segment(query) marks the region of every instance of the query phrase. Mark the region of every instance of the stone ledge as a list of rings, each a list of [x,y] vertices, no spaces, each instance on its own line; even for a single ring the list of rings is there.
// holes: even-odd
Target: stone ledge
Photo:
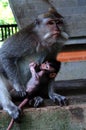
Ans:
[[[24,110],[24,114],[22,118],[22,120],[20,124],[14,123],[12,130],[86,130],[86,103],[83,104],[71,105],[63,107],[55,106],[48,106],[40,108],[25,108]],[[6,130],[7,127],[11,119],[10,119],[9,115],[7,115],[4,111],[0,111],[0,130]]]

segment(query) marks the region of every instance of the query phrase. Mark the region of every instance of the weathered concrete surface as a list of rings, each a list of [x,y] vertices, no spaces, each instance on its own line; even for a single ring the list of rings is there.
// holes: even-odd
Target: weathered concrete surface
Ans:
[[[86,70],[85,72],[86,65],[86,61],[79,61],[77,62],[62,62],[61,64],[61,68],[56,78],[56,80],[65,80],[78,79],[86,79]]]
[[[38,109],[32,108],[26,109],[24,110],[24,114],[22,118],[22,122],[19,124],[14,123],[12,130],[86,130],[86,104],[82,105],[78,105],[74,106],[75,105],[69,105],[71,106],[60,108],[62,107],[52,106],[52,107],[50,106],[42,108],[36,108]],[[10,121],[10,119],[8,115],[4,112],[1,111],[0,114],[0,130],[6,130],[7,127]]]

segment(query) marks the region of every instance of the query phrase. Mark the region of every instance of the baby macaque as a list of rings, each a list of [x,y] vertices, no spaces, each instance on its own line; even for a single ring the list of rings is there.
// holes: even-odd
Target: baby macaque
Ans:
[[[51,78],[49,79],[55,78],[55,77],[57,73],[56,74],[56,69],[53,64],[54,63],[50,62],[47,61],[43,63],[39,66],[40,71],[36,72],[36,67],[38,67],[38,65],[34,62],[30,63],[29,65],[32,76],[28,83],[27,84],[27,90],[26,91],[31,94],[36,88],[37,90],[37,85],[38,87],[41,82],[41,78],[42,80],[45,74],[48,78]]]
[[[45,86],[48,90],[48,85],[51,79],[52,81],[56,76],[60,66],[60,62],[55,60],[50,60],[52,61],[46,61],[39,65],[34,62],[30,63],[29,66],[31,73],[32,76],[28,82],[27,81],[27,86],[26,91],[30,97],[34,97],[34,95],[36,95],[38,96],[33,99],[30,101],[35,100],[33,101],[34,103],[34,107],[38,107],[43,101],[43,100],[40,96],[39,98],[40,92],[42,92],[44,91]],[[43,89],[43,91],[42,90],[40,91],[40,88]],[[41,97],[43,94],[44,93],[42,93]]]

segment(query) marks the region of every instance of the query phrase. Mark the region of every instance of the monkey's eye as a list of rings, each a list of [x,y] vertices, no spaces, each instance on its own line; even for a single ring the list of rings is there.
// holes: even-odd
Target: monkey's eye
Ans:
[[[52,25],[56,22],[52,21],[48,21],[47,23],[48,25]]]
[[[63,19],[58,19],[57,21],[56,19],[56,24],[63,24]]]
[[[57,24],[61,22],[59,20],[55,22],[57,23]]]
[[[46,68],[49,69],[49,65],[47,64],[46,63]]]

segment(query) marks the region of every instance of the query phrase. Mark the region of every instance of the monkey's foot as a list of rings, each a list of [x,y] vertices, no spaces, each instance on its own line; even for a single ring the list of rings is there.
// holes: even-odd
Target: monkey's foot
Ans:
[[[52,102],[58,103],[59,106],[64,106],[68,105],[68,102],[65,96],[62,96],[58,94],[54,93],[50,98],[52,100],[54,101]]]
[[[29,105],[35,107],[36,108],[42,105],[43,103],[43,98],[42,98],[39,96],[38,96],[34,98],[29,101]]]

